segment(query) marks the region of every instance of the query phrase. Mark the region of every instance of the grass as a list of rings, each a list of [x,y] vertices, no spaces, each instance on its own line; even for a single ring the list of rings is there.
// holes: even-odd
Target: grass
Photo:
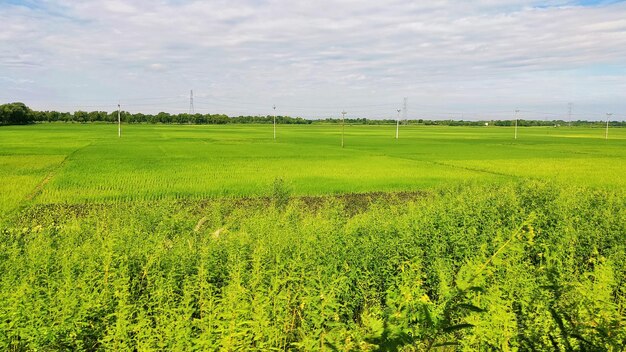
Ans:
[[[0,131],[0,183],[3,190],[0,200],[0,211],[8,211],[23,203],[75,203],[117,200],[144,200],[186,197],[256,196],[269,194],[274,179],[283,179],[294,195],[318,195],[357,192],[420,190],[442,185],[467,182],[494,183],[531,178],[602,187],[625,187],[626,179],[620,176],[626,173],[626,130],[611,129],[609,141],[603,140],[603,130],[587,128],[520,128],[518,141],[512,138],[512,128],[472,127],[402,126],[400,140],[394,140],[394,126],[346,126],[346,148],[339,148],[340,127],[332,125],[278,126],[278,140],[272,140],[271,125],[188,126],[162,125],[124,125],[123,138],[117,139],[115,125],[91,124],[43,124],[33,126],[3,127]]]

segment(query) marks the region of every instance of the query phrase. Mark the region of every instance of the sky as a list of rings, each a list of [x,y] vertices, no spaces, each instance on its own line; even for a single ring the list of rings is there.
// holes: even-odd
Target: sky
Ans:
[[[626,120],[626,1],[577,1],[483,0],[471,1],[241,0],[195,1],[177,0],[97,1],[93,0],[0,0],[0,103],[22,101],[36,110],[115,110],[119,101],[125,111],[151,113],[162,111],[177,113],[190,111],[190,90],[194,94],[194,112],[239,115],[286,115],[313,118],[339,117],[344,109],[347,117],[395,118],[407,97],[406,117],[413,119],[512,119],[517,108],[520,118],[541,119],[604,120],[606,112],[613,112],[613,120]]]

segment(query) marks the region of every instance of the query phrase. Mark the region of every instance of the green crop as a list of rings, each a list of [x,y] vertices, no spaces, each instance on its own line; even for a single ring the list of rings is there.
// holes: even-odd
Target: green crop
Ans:
[[[279,126],[277,142],[272,139],[271,125],[183,126],[127,125],[120,140],[113,125],[43,124],[0,127],[0,350],[19,351],[50,350],[329,350],[353,351],[506,350],[615,351],[626,345],[626,162],[626,133],[615,128],[607,141],[599,128],[520,128],[518,141],[512,140],[512,128],[402,126],[397,142],[391,126],[347,126],[345,148],[340,147],[340,129],[333,125]]]
[[[604,187],[626,187],[626,162],[626,135],[623,129],[613,129],[610,140],[604,141],[602,130],[590,128],[522,128],[517,141],[513,140],[512,129],[503,127],[466,127],[402,126],[400,139],[395,141],[393,126],[346,126],[346,148],[340,148],[340,128],[333,125],[279,126],[277,142],[272,139],[272,127],[263,125],[221,126],[186,126],[134,125],[124,126],[123,138],[117,138],[115,125],[43,124],[32,126],[8,126],[0,129],[0,182],[2,190],[0,209],[6,211],[26,203],[75,203],[127,200],[156,200],[160,199],[255,196],[264,196],[277,178],[289,183],[293,195],[314,195],[426,189],[444,184],[474,183],[498,183],[522,179],[549,179],[563,183]]]

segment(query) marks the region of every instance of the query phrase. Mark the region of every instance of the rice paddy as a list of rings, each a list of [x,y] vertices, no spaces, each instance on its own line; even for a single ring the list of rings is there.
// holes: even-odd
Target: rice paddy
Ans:
[[[267,195],[274,179],[283,179],[293,195],[318,195],[356,192],[420,190],[442,185],[472,182],[491,183],[523,179],[541,179],[572,184],[623,188],[626,184],[626,131],[619,129],[610,130],[610,140],[604,140],[604,130],[589,128],[520,128],[518,140],[513,140],[513,128],[480,127],[401,126],[400,140],[394,140],[394,126],[346,126],[344,149],[340,147],[340,125],[278,126],[278,139],[272,140],[272,127],[267,125],[174,126],[160,125],[124,125],[122,139],[116,136],[116,126],[99,124],[43,124],[33,126],[13,126],[0,128],[0,183],[2,188],[0,210],[7,211],[23,203],[65,203],[104,202],[112,200],[151,200],[167,198],[195,198],[257,196]]]

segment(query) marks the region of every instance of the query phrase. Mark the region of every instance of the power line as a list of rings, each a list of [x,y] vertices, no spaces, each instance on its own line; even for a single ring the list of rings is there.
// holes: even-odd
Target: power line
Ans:
[[[259,112],[266,111],[264,104],[250,101],[243,101],[239,98],[231,97],[221,97],[204,94],[194,96],[192,89],[189,93],[189,113],[195,113],[196,106],[200,106],[200,110],[211,110],[216,112],[220,110],[239,111],[244,115],[250,114],[250,110]],[[168,110],[184,110],[185,99],[183,94],[157,97],[134,97],[118,100],[119,105],[124,105],[126,110],[133,108],[147,108],[146,110],[156,110],[164,108]],[[339,108],[333,104],[325,105],[299,104],[280,105],[284,114],[288,114],[315,117],[332,116]],[[428,115],[432,119],[445,119],[445,115],[454,118],[462,114],[463,118],[469,115],[471,119],[499,118],[497,115],[508,113],[504,110],[477,112],[439,111],[435,108],[423,108],[427,105],[412,105],[421,110],[419,115]],[[362,116],[370,118],[386,118],[391,107],[398,106],[392,103],[372,103],[370,104],[362,104],[344,105],[343,108],[349,109],[354,117]],[[573,117],[593,117],[597,120],[602,120],[603,112],[596,112],[573,111],[573,103],[569,102],[567,106],[567,112],[566,116],[561,112],[530,110],[519,110],[524,113],[530,114],[532,118],[541,118],[541,116],[552,116],[559,119],[566,119],[570,127]],[[84,102],[108,102],[112,100],[98,99],[73,99],[74,103],[56,104],[41,100],[33,105],[47,105],[56,109],[100,109],[113,112],[117,104],[89,104]],[[404,96],[402,108],[404,121],[408,121],[408,98]],[[620,119],[625,119],[624,114],[617,113],[611,116]],[[208,99],[211,99],[211,106],[208,105]]]

